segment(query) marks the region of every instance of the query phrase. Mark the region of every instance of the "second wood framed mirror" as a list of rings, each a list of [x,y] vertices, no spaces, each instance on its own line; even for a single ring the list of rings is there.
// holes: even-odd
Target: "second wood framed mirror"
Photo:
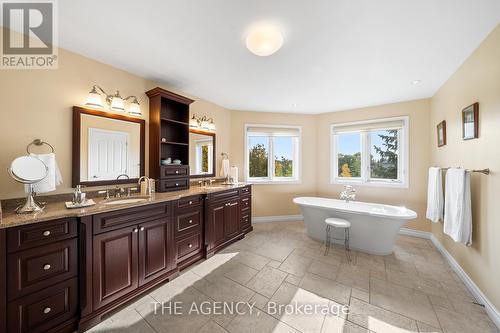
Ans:
[[[189,134],[189,155],[190,177],[192,178],[215,177],[216,159],[216,134],[190,129]]]

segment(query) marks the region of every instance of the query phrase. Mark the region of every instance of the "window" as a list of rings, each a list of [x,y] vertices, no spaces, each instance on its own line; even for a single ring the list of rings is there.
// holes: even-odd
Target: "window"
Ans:
[[[407,187],[408,143],[408,117],[403,117],[392,118],[344,124],[336,124],[331,126],[332,145],[331,182],[335,184],[344,184]]]
[[[300,151],[300,143],[301,127],[278,126],[258,125],[246,125],[245,128],[246,137],[245,144],[246,149],[245,174],[247,182],[260,183],[297,183],[300,179],[299,159]]]
[[[213,156],[213,145],[212,138],[204,138],[200,139],[194,139],[195,147],[195,174],[204,174],[211,173],[213,169],[211,156]]]

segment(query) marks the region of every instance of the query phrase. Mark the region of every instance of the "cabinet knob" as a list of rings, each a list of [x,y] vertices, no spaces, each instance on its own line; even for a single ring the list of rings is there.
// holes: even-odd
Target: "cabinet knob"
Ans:
[[[175,186],[179,186],[178,182],[177,184],[176,182]]]
[[[49,307],[47,307],[43,309],[43,313],[46,314],[50,313],[51,312],[51,308]]]
[[[188,244],[188,248],[192,248],[193,245],[192,244]]]
[[[43,267],[44,270],[46,271],[51,269],[51,265],[49,264],[45,264]]]
[[[140,231],[144,231],[146,229],[144,227],[140,227]]]
[[[46,237],[51,235],[51,232],[47,230],[43,232],[43,236],[45,236]]]
[[[194,220],[189,220],[190,225],[193,221]]]
[[[138,228],[134,228],[133,231],[135,233],[139,232],[138,231]]]
[[[177,170],[174,172],[177,174],[180,172]]]
[[[191,201],[189,201],[189,205],[190,205],[194,202]]]

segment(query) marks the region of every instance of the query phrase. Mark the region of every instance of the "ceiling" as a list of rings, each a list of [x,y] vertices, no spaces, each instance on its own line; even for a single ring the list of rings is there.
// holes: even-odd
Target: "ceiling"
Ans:
[[[230,109],[274,112],[315,113],[335,111],[429,97],[442,85],[500,21],[500,0],[494,0],[280,0],[151,0],[147,1],[101,0],[58,1],[59,19],[59,43],[62,47],[210,101]],[[281,50],[269,57],[256,57],[245,48],[245,30],[255,21],[266,21],[277,25],[283,32],[285,41]],[[421,84],[413,85],[413,80],[420,80]]]

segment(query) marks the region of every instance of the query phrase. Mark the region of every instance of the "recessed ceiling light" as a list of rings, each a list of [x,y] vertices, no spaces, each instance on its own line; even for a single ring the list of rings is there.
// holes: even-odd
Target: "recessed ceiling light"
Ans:
[[[421,81],[419,80],[415,80],[410,83],[413,85],[417,85],[421,83]]]
[[[283,36],[277,27],[269,24],[257,24],[250,28],[246,38],[246,45],[249,50],[254,54],[258,56],[269,56],[273,54],[281,48],[283,43]]]

